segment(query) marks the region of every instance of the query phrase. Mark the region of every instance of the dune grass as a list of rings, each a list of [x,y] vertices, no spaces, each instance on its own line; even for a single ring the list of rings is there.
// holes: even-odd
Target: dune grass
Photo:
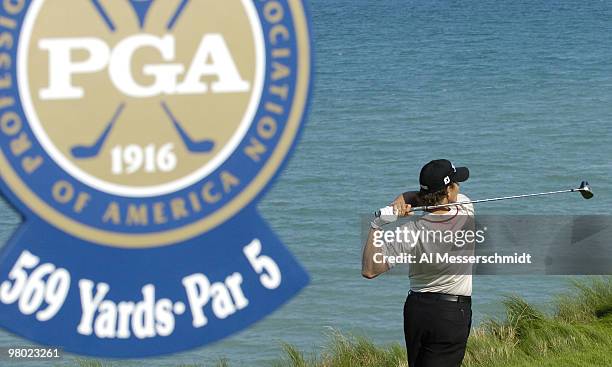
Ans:
[[[504,320],[489,319],[473,330],[469,339],[463,366],[467,367],[570,366],[612,366],[612,278],[602,277],[574,283],[574,290],[555,299],[556,311],[550,316],[519,297],[508,297],[503,301],[507,315]],[[330,335],[328,344],[315,354],[306,355],[290,345],[283,345],[284,355],[275,366],[309,367],[407,367],[404,347],[399,344],[378,346],[363,337],[343,335],[337,331]]]
[[[134,362],[134,364],[128,363],[121,361],[104,361],[93,359],[78,358],[74,360],[77,367],[127,367],[132,365],[140,367],[146,365],[140,362]],[[189,364],[172,364],[169,366],[176,367],[202,367],[213,366],[208,363],[191,363]],[[228,360],[224,358],[213,364],[216,367],[230,367]]]

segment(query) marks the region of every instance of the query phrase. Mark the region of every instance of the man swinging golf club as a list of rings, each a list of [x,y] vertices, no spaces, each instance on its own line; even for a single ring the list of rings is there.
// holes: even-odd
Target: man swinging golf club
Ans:
[[[398,196],[390,206],[381,209],[380,214],[372,222],[364,248],[362,260],[362,276],[371,279],[389,270],[397,262],[388,260],[408,253],[418,260],[424,255],[440,253],[444,245],[440,237],[430,236],[395,237],[391,240],[383,233],[382,226],[394,222],[400,217],[412,214],[411,208],[420,205],[429,207],[443,204],[458,203],[442,207],[427,209],[423,216],[413,218],[398,228],[400,233],[426,231],[441,231],[453,233],[474,227],[474,208],[465,195],[459,193],[459,183],[468,179],[470,173],[466,167],[456,167],[448,160],[441,159],[428,162],[420,172],[420,190],[416,192],[406,192]],[[404,333],[410,367],[442,367],[461,366],[471,325],[471,300],[472,284],[471,267],[444,264],[411,262],[409,266],[410,290],[404,306]],[[460,251],[473,252],[473,246],[461,246]]]

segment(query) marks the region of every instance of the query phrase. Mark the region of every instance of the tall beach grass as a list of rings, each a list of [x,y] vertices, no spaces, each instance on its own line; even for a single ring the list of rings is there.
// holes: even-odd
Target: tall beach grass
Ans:
[[[468,367],[500,366],[598,366],[607,367],[612,366],[612,277],[599,277],[584,281],[575,281],[570,292],[560,295],[554,300],[555,310],[552,314],[548,314],[517,296],[506,297],[503,302],[506,314],[504,319],[489,319],[471,331],[463,366]],[[364,337],[344,335],[335,331],[330,334],[328,343],[315,353],[304,354],[292,345],[283,345],[284,355],[275,366],[308,367],[407,367],[405,349],[400,343],[384,346],[378,346]]]

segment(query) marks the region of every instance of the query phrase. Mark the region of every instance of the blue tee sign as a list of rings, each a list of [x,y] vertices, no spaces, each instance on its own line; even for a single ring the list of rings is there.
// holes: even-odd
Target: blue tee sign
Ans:
[[[108,357],[144,357],[180,351],[208,344],[249,326],[277,309],[307,284],[308,276],[259,215],[254,206],[283,166],[301,130],[311,86],[311,50],[307,17],[301,0],[36,0],[3,2],[0,6],[0,167],[2,193],[24,217],[24,223],[5,246],[0,257],[0,327],[39,343],[57,346],[74,353]]]

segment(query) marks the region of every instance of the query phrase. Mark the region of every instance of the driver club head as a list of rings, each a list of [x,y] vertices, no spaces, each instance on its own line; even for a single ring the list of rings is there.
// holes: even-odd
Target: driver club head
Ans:
[[[594,195],[587,181],[582,181],[580,186],[578,190],[584,199],[591,199]]]

